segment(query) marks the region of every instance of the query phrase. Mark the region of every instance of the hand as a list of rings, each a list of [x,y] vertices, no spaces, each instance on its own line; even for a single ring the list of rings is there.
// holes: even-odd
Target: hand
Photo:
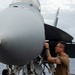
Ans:
[[[44,44],[45,48],[49,48],[49,44],[47,43]]]

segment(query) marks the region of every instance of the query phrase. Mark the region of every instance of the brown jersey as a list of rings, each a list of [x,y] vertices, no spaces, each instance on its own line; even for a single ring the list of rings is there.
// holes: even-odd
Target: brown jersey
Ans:
[[[58,60],[59,58],[61,62],[61,64],[57,64],[56,70],[56,74],[54,75],[70,75],[69,68],[69,59],[68,55],[64,55],[62,56],[58,56]]]

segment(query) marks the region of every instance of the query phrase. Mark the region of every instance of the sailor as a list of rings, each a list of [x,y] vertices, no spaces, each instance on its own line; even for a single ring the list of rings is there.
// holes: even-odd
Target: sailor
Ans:
[[[56,68],[56,72],[55,75],[70,75],[69,64],[69,58],[65,51],[66,51],[66,43],[62,41],[59,41],[55,48],[55,52],[56,52],[58,56],[56,57],[52,57],[50,53],[50,51],[49,44],[45,42],[46,53],[48,62],[51,62],[57,64]]]

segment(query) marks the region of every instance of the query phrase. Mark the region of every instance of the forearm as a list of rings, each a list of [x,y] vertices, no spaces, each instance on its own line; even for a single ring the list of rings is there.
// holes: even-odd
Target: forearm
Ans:
[[[47,57],[51,57],[50,51],[49,48],[46,50],[46,55]]]
[[[50,62],[57,64],[61,64],[60,60],[58,58],[54,57],[51,56],[50,51],[51,50],[47,50],[46,54],[47,56],[47,60]]]
[[[54,58],[51,56],[50,51],[48,48],[46,51],[47,60],[50,62],[53,62],[54,64]]]
[[[47,60],[50,62],[58,64],[62,64],[61,63],[60,59],[56,57],[57,58],[52,57],[50,53],[49,44],[47,43],[45,43],[46,51]]]

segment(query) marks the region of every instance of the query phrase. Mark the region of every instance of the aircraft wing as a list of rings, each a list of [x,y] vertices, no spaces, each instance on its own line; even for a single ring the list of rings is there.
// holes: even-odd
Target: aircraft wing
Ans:
[[[75,44],[72,44],[73,37],[64,31],[58,28],[51,26],[52,25],[44,24],[45,27],[45,38],[46,38],[46,40],[49,40],[50,48],[51,51],[50,51],[52,56],[55,57],[56,56],[56,53],[55,53],[55,47],[58,41],[65,41],[66,43],[69,43],[69,44],[67,44],[67,53],[71,58],[75,58],[75,54],[74,53],[75,53],[75,50],[74,49],[75,49]],[[45,56],[45,49],[43,50],[42,55],[45,60],[47,59],[45,58],[46,56]],[[74,48],[74,49],[73,48]]]
[[[47,40],[54,41],[62,41],[60,40],[67,42],[72,42],[73,38],[72,36],[60,29],[47,24],[43,24],[45,25],[45,35]]]

